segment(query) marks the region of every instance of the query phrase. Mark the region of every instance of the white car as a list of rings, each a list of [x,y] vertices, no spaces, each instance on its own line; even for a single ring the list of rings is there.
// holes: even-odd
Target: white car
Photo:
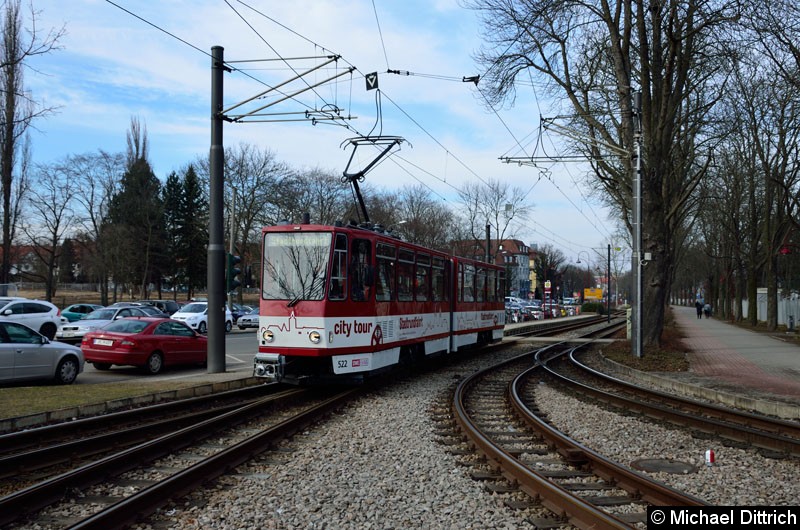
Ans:
[[[59,384],[72,384],[84,368],[84,358],[80,348],[59,342],[52,342],[43,335],[24,325],[6,321],[0,321],[0,382],[13,382],[43,379],[52,380]]]
[[[208,302],[191,302],[183,307],[172,315],[171,314],[170,318],[183,322],[193,329],[201,333],[206,333],[208,328]],[[233,317],[227,305],[225,308],[225,332],[231,332],[233,325]]]
[[[60,310],[52,303],[40,300],[35,300],[19,297],[0,297],[0,322],[13,322],[24,325],[30,328],[51,340],[55,337],[58,328],[62,323],[67,322],[66,318],[60,316]]]
[[[142,317],[150,315],[138,307],[107,307],[95,310],[75,322],[62,324],[58,329],[55,335],[56,340],[67,342],[80,342],[87,333],[101,328],[110,323],[118,319],[128,317]]]

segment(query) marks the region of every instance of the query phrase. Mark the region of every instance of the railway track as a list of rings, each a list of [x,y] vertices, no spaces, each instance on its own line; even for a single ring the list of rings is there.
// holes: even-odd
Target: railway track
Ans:
[[[129,429],[138,429],[145,431],[152,425],[157,434],[165,432],[163,425],[185,421],[196,421],[198,417],[191,414],[237,407],[270,394],[285,390],[287,387],[279,385],[257,385],[195,397],[155,404],[50,424],[0,434],[0,462],[15,455],[61,444],[84,441],[116,431],[123,432]],[[5,465],[0,465],[0,478],[5,478],[7,469]],[[78,447],[80,453],[92,449],[88,446]]]
[[[131,446],[23,488],[0,498],[0,526],[10,529],[23,528],[63,528],[98,529],[122,528],[143,517],[168,502],[217,477],[308,425],[323,415],[347,402],[363,390],[358,388],[336,393],[294,389],[267,396],[193,424],[167,433],[154,439]],[[120,434],[123,445],[126,434]]]
[[[650,480],[645,475],[610,461],[555,429],[535,405],[535,387],[538,383],[558,381],[558,385],[586,396],[593,402],[601,401],[624,413],[637,412],[651,420],[682,426],[703,437],[715,437],[738,447],[745,446],[754,447],[770,458],[797,457],[800,427],[797,423],[734,410],[641,387],[609,376],[592,369],[579,361],[575,348],[559,342],[476,374],[461,382],[455,392],[452,408],[456,423],[472,447],[487,459],[490,470],[476,473],[475,478],[492,482],[501,491],[508,489],[525,492],[553,512],[555,520],[535,521],[535,525],[562,524],[566,521],[582,528],[625,528],[645,524],[647,506],[704,505],[704,501]]]
[[[453,414],[456,422],[469,441],[488,461],[492,471],[478,476],[482,479],[497,482],[497,487],[503,488],[502,483],[510,481],[512,487],[528,494],[554,513],[554,521],[538,521],[537,524],[561,524],[564,520],[581,528],[627,528],[634,524],[645,522],[647,505],[705,505],[703,501],[673,489],[608,460],[550,426],[545,419],[537,415],[535,405],[531,405],[531,382],[544,377],[542,363],[534,359],[536,352],[532,352],[471,375],[459,384],[453,399]],[[571,349],[565,343],[538,349],[539,355],[551,355],[557,350]]]
[[[0,499],[0,528],[122,528],[158,509],[169,501],[232,469],[257,453],[268,449],[317,417],[349,400],[354,394],[348,393],[332,396],[318,396],[299,390],[284,391],[270,384],[230,392],[225,398],[218,395],[161,405],[3,435],[0,439],[0,469],[5,470],[7,494]],[[575,325],[565,320],[559,323],[562,331]],[[273,411],[266,420],[262,418],[267,410]],[[275,389],[272,395],[258,395]],[[293,404],[289,411],[287,401]]]
[[[619,325],[624,322],[624,314],[620,313],[611,314],[611,320],[607,316],[599,315],[584,315],[576,317],[535,321],[531,321],[507,327],[505,333],[505,337],[519,337],[534,336],[545,337],[559,335],[573,331],[609,322],[609,319],[615,324]],[[606,332],[610,334],[614,332],[617,328],[611,328]]]
[[[800,423],[778,419],[693,400],[644,387],[609,376],[591,368],[579,360],[577,352],[573,351],[568,356],[545,363],[544,368],[558,383],[575,392],[596,401],[605,403],[619,410],[635,411],[645,416],[678,425],[737,444],[745,444],[771,452],[781,457],[800,457]]]

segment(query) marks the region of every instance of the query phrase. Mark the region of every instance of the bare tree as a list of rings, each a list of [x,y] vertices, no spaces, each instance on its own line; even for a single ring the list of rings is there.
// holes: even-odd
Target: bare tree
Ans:
[[[11,248],[13,240],[16,207],[12,202],[14,186],[14,173],[17,166],[17,155],[18,143],[34,120],[49,114],[55,109],[38,105],[24,89],[23,76],[23,67],[30,57],[48,53],[57,48],[58,42],[64,33],[64,29],[50,31],[43,35],[38,30],[36,24],[38,14],[31,5],[29,30],[25,34],[19,0],[6,0],[5,5],[2,35],[0,40],[0,104],[0,180],[3,196],[3,224],[2,263],[0,263],[0,284],[8,283],[11,264]]]
[[[397,193],[365,182],[359,186],[370,218],[373,223],[383,225],[387,230],[398,229],[403,226],[405,219],[401,212],[401,198]],[[349,181],[343,184],[347,197],[345,201],[345,208],[342,214],[342,221],[354,223],[362,218],[361,208],[354,189]]]
[[[778,262],[779,250],[785,243],[793,227],[792,219],[797,219],[800,206],[797,197],[800,192],[800,103],[790,83],[775,75],[775,68],[765,69],[754,62],[750,65],[740,65],[736,73],[737,107],[743,128],[739,131],[731,131],[732,135],[744,134],[744,140],[752,158],[754,171],[750,178],[762,180],[756,187],[764,193],[759,198],[757,235],[759,243],[763,246],[760,252],[761,264],[755,260],[749,274],[756,275],[756,266],[763,264],[765,271],[764,281],[767,288],[767,326],[771,331],[777,328]],[[756,295],[754,284],[747,298],[754,300]]]
[[[800,31],[800,6],[793,0],[771,0],[767,2],[743,2],[745,12],[741,19],[743,25],[753,32],[759,57],[766,57],[776,70],[778,75],[797,89],[800,88]]]
[[[298,195],[290,191],[292,174],[288,166],[278,160],[272,151],[248,144],[242,143],[236,146],[226,148],[224,156],[224,174],[228,237],[228,241],[232,241],[242,259],[242,269],[260,262],[255,249],[259,248],[260,230],[264,224],[275,224],[276,220],[269,219],[274,212],[282,212],[293,207],[286,203],[293,203]],[[241,304],[242,291],[240,287],[238,300]],[[232,233],[230,220],[232,215],[234,220]]]
[[[127,168],[130,169],[138,160],[148,160],[148,142],[146,125],[140,124],[138,117],[131,117],[130,128],[126,133],[127,147],[127,153],[126,157]]]
[[[561,286],[563,269],[568,266],[567,259],[563,252],[550,244],[545,244],[537,249],[537,259],[535,263],[535,268],[536,276],[544,282],[550,281],[551,285],[551,298],[556,298],[558,290],[557,288]],[[543,300],[545,297],[543,292],[541,294]]]
[[[315,168],[310,170],[298,172],[297,175],[299,187],[298,207],[300,212],[304,213],[309,212],[312,222],[330,225],[343,219],[350,198],[349,185],[342,182],[341,176],[330,170],[324,170],[320,168]]]
[[[96,153],[69,156],[62,164],[63,170],[71,181],[76,182],[75,201],[76,220],[82,235],[77,238],[84,250],[83,255],[92,259],[84,261],[85,268],[98,283],[100,288],[101,304],[109,304],[108,282],[109,271],[114,269],[110,250],[105,237],[104,224],[107,220],[111,200],[120,188],[120,183],[126,167],[124,154],[118,153],[108,153],[101,150]]]
[[[439,250],[449,250],[452,239],[452,234],[448,228],[454,223],[454,216],[451,210],[440,202],[433,199],[428,189],[420,184],[415,186],[406,186],[399,191],[398,197],[400,202],[398,213],[399,218],[397,222],[404,222],[399,227],[399,233],[407,240],[431,248]]]
[[[468,239],[473,239],[480,248],[485,248],[486,230],[486,225],[490,225],[491,232],[490,237],[499,241],[515,237],[513,230],[514,223],[520,223],[526,220],[532,209],[526,202],[524,191],[520,188],[512,187],[506,182],[490,179],[482,183],[468,181],[458,192],[463,208],[461,218],[465,227],[465,231],[469,234]],[[494,261],[496,255],[491,257],[490,261]]]
[[[50,302],[55,294],[57,285],[57,269],[64,235],[70,232],[76,223],[72,208],[78,181],[71,179],[69,174],[56,164],[52,166],[40,166],[26,203],[28,211],[27,222],[22,229],[39,261],[43,264],[40,280],[45,283],[45,298]]]
[[[574,147],[591,160],[595,176],[605,191],[611,205],[615,206],[632,234],[635,120],[632,105],[634,92],[641,89],[644,165],[642,175],[642,248],[654,258],[644,270],[646,310],[642,316],[644,346],[657,346],[660,341],[676,250],[680,243],[673,236],[683,234],[696,209],[692,198],[707,169],[713,148],[703,127],[708,110],[713,107],[726,77],[720,72],[728,53],[720,41],[720,28],[736,19],[735,3],[688,0],[680,2],[651,2],[643,0],[600,2],[536,0],[466,0],[483,18],[486,46],[477,59],[487,67],[482,93],[493,103],[512,101],[516,95],[516,78],[532,73],[545,82],[551,95],[564,98],[574,112],[567,123],[586,138]]]

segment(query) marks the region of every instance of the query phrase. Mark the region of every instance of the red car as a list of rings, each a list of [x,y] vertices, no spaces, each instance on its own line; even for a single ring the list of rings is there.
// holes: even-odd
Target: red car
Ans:
[[[131,365],[140,367],[150,374],[157,374],[166,366],[189,364],[205,364],[207,360],[207,338],[194,331],[182,322],[167,318],[149,317],[134,317],[120,319],[112,322],[100,329],[87,333],[81,343],[81,349],[87,362],[92,363],[97,370],[107,370],[113,365]]]

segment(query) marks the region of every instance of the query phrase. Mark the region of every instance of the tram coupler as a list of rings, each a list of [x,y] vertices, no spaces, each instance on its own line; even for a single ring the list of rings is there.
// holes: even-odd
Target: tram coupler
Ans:
[[[285,359],[283,355],[272,353],[257,353],[254,358],[253,376],[265,379],[269,382],[279,382],[283,377],[284,373]]]

